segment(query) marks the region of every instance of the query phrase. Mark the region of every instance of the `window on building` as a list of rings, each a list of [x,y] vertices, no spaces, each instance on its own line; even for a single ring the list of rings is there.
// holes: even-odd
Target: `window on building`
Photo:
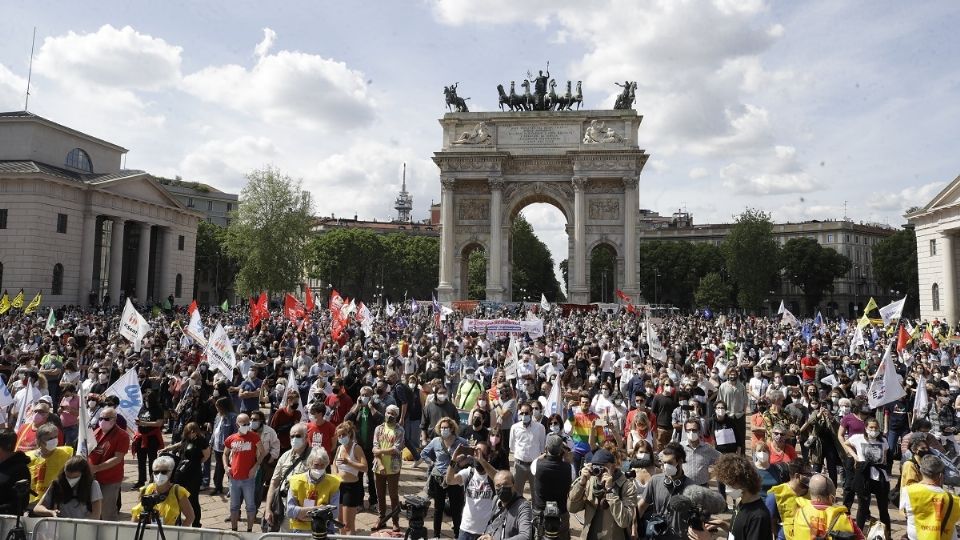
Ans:
[[[177,274],[175,280],[175,297],[180,298],[182,294],[182,274]]]
[[[184,250],[185,239],[183,235],[179,235],[178,238],[178,248],[179,252]]]
[[[65,165],[71,168],[90,173],[93,173],[92,162],[88,154],[83,150],[79,148],[75,148],[69,152],[66,158]]]
[[[231,212],[233,208],[232,207],[232,203],[226,203],[226,208],[227,212]]]
[[[828,234],[827,237],[827,241],[828,243],[832,243],[834,240],[834,235],[832,234]]]
[[[53,269],[52,283],[51,290],[51,295],[61,295],[63,286],[63,273],[64,269],[62,264],[56,263]]]
[[[934,257],[937,253],[936,249],[937,247],[936,243],[936,239],[931,239],[929,242],[929,247],[930,255]]]
[[[6,229],[7,227],[7,223],[8,209],[0,209],[0,229]]]
[[[187,202],[187,207],[190,208],[194,208],[195,205],[192,197],[188,197]]]
[[[932,311],[940,311],[940,306],[939,287],[937,283],[934,283],[931,288],[931,295]]]
[[[850,236],[851,235],[847,234],[845,236],[845,242],[849,243],[850,241]]]
[[[212,211],[213,209],[213,201],[208,201],[207,208],[208,211]]]
[[[67,231],[67,224],[68,218],[67,214],[61,214],[58,214],[57,225],[57,233],[65,234]]]

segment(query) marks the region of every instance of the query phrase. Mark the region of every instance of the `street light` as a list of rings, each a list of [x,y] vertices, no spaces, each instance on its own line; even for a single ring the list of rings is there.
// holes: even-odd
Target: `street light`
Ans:
[[[655,276],[654,274],[655,280],[655,302],[653,302],[657,305],[659,304],[658,293],[658,279],[660,275],[658,268],[655,268]]]
[[[859,310],[859,299],[860,277],[860,265],[855,263],[854,267],[854,286],[855,298],[854,313],[854,317],[856,317]]]

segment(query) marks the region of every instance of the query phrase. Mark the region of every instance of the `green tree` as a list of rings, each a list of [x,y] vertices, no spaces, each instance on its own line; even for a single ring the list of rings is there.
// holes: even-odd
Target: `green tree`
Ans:
[[[778,246],[773,237],[773,228],[770,215],[756,209],[747,209],[736,218],[736,222],[721,247],[724,257],[728,274],[737,288],[737,298],[739,306],[755,312],[760,310],[772,285],[776,283],[778,273],[780,268]]]
[[[563,295],[555,275],[553,259],[547,246],[535,236],[532,227],[521,214],[514,219],[511,232],[513,259],[512,287],[514,299],[520,300],[521,294],[528,299],[539,300],[542,293],[551,302],[562,300]]]
[[[904,308],[904,314],[917,314],[919,305],[918,258],[915,230],[911,229],[903,229],[880,241],[872,247],[872,251],[874,266],[874,273],[879,286],[884,290],[898,291],[900,297],[907,294],[907,301]]]
[[[469,284],[468,299],[473,300],[482,300],[486,299],[486,290],[485,292],[487,273],[487,259],[485,251],[481,249],[476,249],[470,253],[468,265],[469,265],[468,274]]]
[[[304,267],[304,248],[308,239],[312,218],[310,194],[301,189],[301,182],[283,174],[279,169],[268,167],[252,171],[246,176],[247,182],[240,195],[241,203],[235,219],[230,224],[226,239],[228,253],[238,260],[240,268],[237,278],[237,287],[243,294],[253,294],[260,291],[277,292],[293,290],[302,279]]]
[[[233,287],[236,276],[239,270],[239,262],[227,250],[227,243],[228,229],[204,220],[199,222],[196,246],[195,264],[196,276],[204,275],[213,283],[216,297],[211,301],[218,304],[227,297],[228,290]],[[195,280],[195,286],[199,280]]]
[[[694,295],[696,306],[701,307],[708,307],[716,310],[720,310],[730,306],[731,302],[732,290],[729,284],[725,282],[722,276],[716,272],[710,272],[701,278]]]
[[[721,272],[723,268],[723,259],[719,248],[715,245],[682,241],[653,241],[642,243],[639,250],[640,271],[640,282],[646,300],[654,303],[669,304],[684,308],[694,308],[694,294],[702,277],[710,272]]]
[[[833,291],[833,283],[835,279],[843,276],[850,271],[852,264],[849,258],[828,247],[821,246],[815,239],[801,237],[788,240],[780,251],[780,259],[783,266],[785,277],[800,288],[804,294],[807,313],[812,314],[823,297],[825,293]]]
[[[590,301],[595,302],[611,302],[615,301],[614,291],[615,287],[614,279],[617,274],[616,253],[610,246],[602,244],[595,247],[590,254]]]

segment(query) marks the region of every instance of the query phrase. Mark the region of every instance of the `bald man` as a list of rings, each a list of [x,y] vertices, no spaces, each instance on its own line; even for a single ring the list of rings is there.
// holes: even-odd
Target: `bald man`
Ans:
[[[788,536],[794,540],[812,540],[818,537],[823,537],[833,532],[840,532],[853,533],[858,540],[864,539],[864,535],[858,527],[845,506],[833,504],[836,491],[836,487],[829,477],[822,474],[816,474],[811,477],[809,485],[809,492],[810,500],[802,499],[797,499],[797,511],[793,526],[793,534]]]
[[[267,452],[260,446],[260,436],[251,429],[251,421],[248,414],[239,414],[236,420],[238,431],[226,439],[223,456],[223,462],[230,481],[230,514],[232,530],[237,531],[241,502],[245,502],[247,511],[247,532],[251,532],[256,515],[257,509],[255,497],[257,472]]]

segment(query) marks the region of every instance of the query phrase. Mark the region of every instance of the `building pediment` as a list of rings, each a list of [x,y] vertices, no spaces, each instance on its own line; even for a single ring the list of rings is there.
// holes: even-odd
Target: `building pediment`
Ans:
[[[132,176],[128,176],[101,181],[94,183],[99,190],[110,193],[134,199],[159,206],[174,207],[185,212],[191,212],[146,173],[141,173]]]
[[[915,212],[911,212],[908,217],[914,214],[920,214],[934,211],[940,208],[951,207],[960,203],[960,175],[952,181],[942,190],[928,203],[921,209]]]

